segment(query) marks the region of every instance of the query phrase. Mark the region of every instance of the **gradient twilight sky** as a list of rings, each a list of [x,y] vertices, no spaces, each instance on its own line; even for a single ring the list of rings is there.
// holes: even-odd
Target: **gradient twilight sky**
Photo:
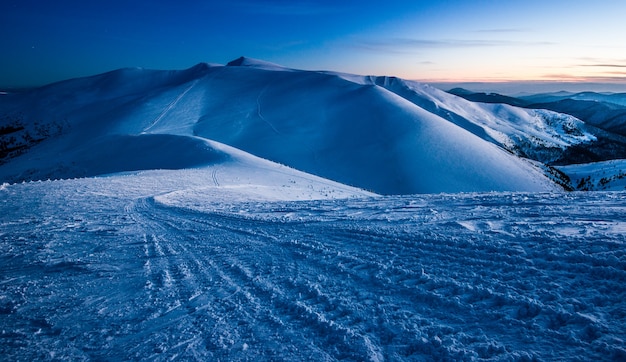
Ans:
[[[223,64],[242,55],[301,69],[338,71],[360,74],[389,75],[425,81],[499,81],[540,80],[622,83],[626,91],[626,0],[450,0],[444,1],[404,0],[291,0],[162,0],[144,1],[122,0],[54,0],[0,0],[0,86],[14,87],[40,85],[69,78],[90,75],[124,67],[141,67],[157,69],[183,69],[202,62]]]

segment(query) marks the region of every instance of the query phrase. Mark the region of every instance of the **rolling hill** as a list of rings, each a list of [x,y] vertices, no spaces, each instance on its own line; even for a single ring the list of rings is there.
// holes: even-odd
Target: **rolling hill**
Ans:
[[[461,122],[455,117],[443,117],[415,97],[415,83],[408,96],[383,79],[290,69],[247,58],[241,58],[225,66],[202,64],[180,71],[164,71],[129,68],[89,77],[65,81],[23,93],[4,95],[0,100],[0,113],[4,118],[4,127],[20,128],[20,132],[5,132],[3,139],[17,138],[17,150],[7,153],[0,168],[0,180],[11,182],[34,179],[78,177],[141,169],[195,167],[212,162],[217,155],[203,146],[203,140],[211,140],[226,144],[254,155],[332,180],[383,194],[398,194],[473,191],[531,191],[552,190],[556,187],[537,165],[512,154],[502,147],[507,138],[471,118]],[[509,116],[520,110],[480,109],[482,113],[506,123]],[[419,96],[430,101],[446,94],[425,87],[427,94]],[[453,109],[464,108],[464,100],[451,96],[446,100]],[[584,142],[589,136],[583,132],[575,142]]]

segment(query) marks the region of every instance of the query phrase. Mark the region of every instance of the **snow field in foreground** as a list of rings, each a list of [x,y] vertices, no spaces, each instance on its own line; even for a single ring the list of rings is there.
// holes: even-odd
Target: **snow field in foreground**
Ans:
[[[626,257],[624,247],[626,228],[626,195],[622,193],[519,194],[515,193],[432,195],[268,202],[261,198],[232,202],[233,193],[247,188],[222,185],[203,189],[190,171],[157,171],[101,178],[5,185],[0,189],[0,355],[9,360],[59,359],[246,360],[618,360],[626,358]],[[262,195],[269,185],[250,191]]]

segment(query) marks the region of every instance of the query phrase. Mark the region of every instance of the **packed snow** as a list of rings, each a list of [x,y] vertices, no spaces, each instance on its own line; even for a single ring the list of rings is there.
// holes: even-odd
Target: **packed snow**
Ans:
[[[622,193],[506,193],[394,196],[381,197],[288,174],[254,178],[293,186],[291,196],[262,184],[235,187],[234,182],[253,176],[245,168],[215,169],[145,171],[102,177],[3,185],[0,191],[0,352],[6,360],[470,360],[619,360],[626,358],[626,253],[626,195]]]

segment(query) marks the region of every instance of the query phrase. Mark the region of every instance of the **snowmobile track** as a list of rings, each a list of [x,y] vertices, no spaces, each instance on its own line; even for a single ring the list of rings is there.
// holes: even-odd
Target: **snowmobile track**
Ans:
[[[589,358],[622,359],[626,325],[626,268],[624,200],[620,195],[517,195],[417,196],[325,201],[217,203],[201,211],[159,201],[151,196],[121,197],[85,187],[50,189],[36,183],[14,188],[20,200],[36,199],[31,208],[9,208],[0,233],[2,276],[0,280],[0,353],[14,360],[52,359],[257,360],[512,360]],[[65,202],[50,203],[48,193]]]

